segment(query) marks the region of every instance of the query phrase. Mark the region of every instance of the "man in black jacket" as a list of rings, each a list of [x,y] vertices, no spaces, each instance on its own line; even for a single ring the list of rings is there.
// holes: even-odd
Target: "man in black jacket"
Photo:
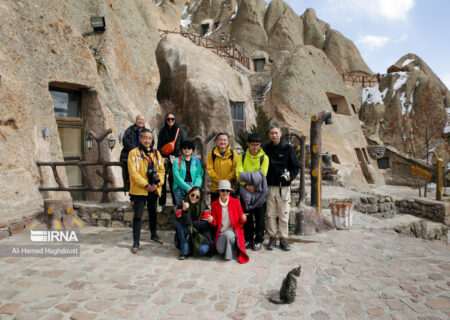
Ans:
[[[269,194],[267,198],[267,230],[270,236],[268,247],[269,250],[273,250],[276,245],[276,238],[277,230],[276,219],[278,216],[278,228],[281,235],[280,248],[285,251],[291,250],[286,240],[288,236],[288,228],[290,205],[291,196],[290,187],[291,183],[296,177],[300,169],[300,164],[296,156],[295,150],[290,144],[281,141],[281,130],[278,125],[272,124],[269,130],[269,137],[271,141],[263,148],[269,159],[269,167],[267,175],[267,179],[269,190]]]
[[[123,147],[120,156],[120,162],[122,162],[122,174],[125,190],[127,193],[130,187],[129,178],[128,168],[127,163],[128,159],[128,155],[131,150],[139,146],[141,133],[144,128],[145,130],[145,117],[142,115],[138,115],[135,120],[135,124],[129,127],[125,132],[122,139]]]

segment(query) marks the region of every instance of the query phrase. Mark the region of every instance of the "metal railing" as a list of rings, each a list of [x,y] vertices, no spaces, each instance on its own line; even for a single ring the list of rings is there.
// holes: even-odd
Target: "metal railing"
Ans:
[[[178,34],[190,40],[195,44],[199,46],[203,47],[212,51],[220,57],[237,61],[241,64],[248,69],[250,69],[250,58],[245,55],[234,43],[229,45],[225,45],[221,43],[204,36],[187,32],[180,32],[165,30],[158,29],[160,33],[160,37],[162,38],[167,36],[167,34]]]

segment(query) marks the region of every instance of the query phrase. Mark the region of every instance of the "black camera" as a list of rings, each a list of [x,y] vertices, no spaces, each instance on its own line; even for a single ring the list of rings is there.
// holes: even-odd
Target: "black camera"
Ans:
[[[157,174],[157,170],[154,167],[149,165],[147,172],[148,183],[151,185],[158,185],[160,182],[161,181]]]
[[[290,173],[287,169],[283,169],[283,170],[280,176],[280,182],[283,184],[289,183],[288,182],[290,176]]]

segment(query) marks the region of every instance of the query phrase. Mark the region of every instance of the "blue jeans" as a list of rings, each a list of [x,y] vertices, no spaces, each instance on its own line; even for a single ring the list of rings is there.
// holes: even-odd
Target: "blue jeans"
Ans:
[[[174,192],[175,199],[174,199],[177,209],[180,209],[182,206],[182,199],[183,201],[187,194],[187,192],[179,187],[178,187],[174,190],[173,194]],[[191,182],[189,184],[191,187],[193,183]]]
[[[180,242],[180,254],[188,256],[190,252],[190,246],[189,242],[186,241],[187,227],[183,226],[182,224],[178,223],[177,226],[178,233],[178,237]],[[209,245],[203,243],[200,247],[198,252],[200,256],[203,256],[207,254],[209,250]]]

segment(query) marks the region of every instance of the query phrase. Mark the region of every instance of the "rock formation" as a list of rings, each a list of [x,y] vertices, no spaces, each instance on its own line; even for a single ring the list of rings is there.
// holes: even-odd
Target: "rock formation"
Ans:
[[[170,35],[162,39],[156,51],[156,55],[161,77],[161,81],[158,92],[159,101],[171,100],[176,107],[176,113],[180,115],[183,124],[188,130],[189,136],[193,137],[197,135],[207,136],[214,131],[224,131],[232,133],[233,131],[230,109],[230,101],[244,102],[246,123],[248,127],[253,124],[256,114],[253,105],[250,86],[247,78],[231,67],[222,59],[212,52],[201,47],[194,45],[190,40],[178,35]]]
[[[421,58],[413,54],[407,54],[398,60],[395,64],[388,68],[388,74],[382,78],[380,84],[363,90],[362,105],[360,116],[369,135],[379,126],[379,137],[384,143],[395,147],[400,151],[409,153],[413,152],[411,143],[406,142],[408,129],[411,125],[411,118],[421,106],[428,105],[429,115],[438,118],[446,117],[445,108],[448,108],[448,102],[450,98],[450,92],[442,82]],[[431,148],[447,162],[449,157],[445,141],[441,134],[431,140]],[[424,145],[420,142],[421,138],[415,137],[414,146],[417,159],[426,159]],[[440,132],[444,133],[445,121],[440,121]],[[432,102],[427,100],[431,94],[437,96]]]

